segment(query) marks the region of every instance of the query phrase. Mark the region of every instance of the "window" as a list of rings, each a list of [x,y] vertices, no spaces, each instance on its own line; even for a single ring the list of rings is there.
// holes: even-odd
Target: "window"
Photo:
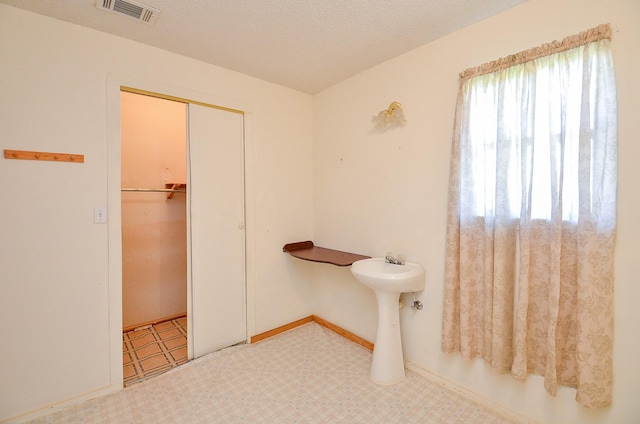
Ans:
[[[530,62],[471,79],[463,86],[465,101],[468,105],[468,119],[466,123],[467,142],[461,146],[462,166],[472,173],[466,181],[468,196],[464,200],[477,216],[492,216],[500,196],[507,200],[508,216],[518,220],[524,210],[530,209],[531,219],[551,220],[556,202],[564,221],[578,223],[580,143],[581,127],[587,120],[587,132],[593,132],[598,121],[597,113],[607,113],[591,104],[587,116],[583,115],[583,95],[590,96],[592,102],[600,89],[596,75],[589,75],[586,89],[582,86],[585,75],[583,47],[578,47],[558,55],[546,56]],[[603,190],[615,190],[615,185],[609,185]],[[598,142],[590,137],[589,143]],[[596,167],[589,172],[598,172]],[[496,192],[504,189],[503,195]]]

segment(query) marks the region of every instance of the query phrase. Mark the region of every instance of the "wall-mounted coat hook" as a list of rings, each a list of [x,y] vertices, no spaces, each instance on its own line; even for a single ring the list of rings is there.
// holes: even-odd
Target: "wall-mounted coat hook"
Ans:
[[[66,162],[84,163],[84,155],[63,153],[28,151],[14,150],[4,149],[4,155],[5,159],[35,160]]]

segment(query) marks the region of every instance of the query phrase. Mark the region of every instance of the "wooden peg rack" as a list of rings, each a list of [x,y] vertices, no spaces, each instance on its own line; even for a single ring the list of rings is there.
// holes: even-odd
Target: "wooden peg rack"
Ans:
[[[14,150],[4,149],[4,155],[5,159],[35,160],[48,161],[69,162],[80,163],[84,163],[84,155],[77,154],[59,153],[48,152],[28,151]]]

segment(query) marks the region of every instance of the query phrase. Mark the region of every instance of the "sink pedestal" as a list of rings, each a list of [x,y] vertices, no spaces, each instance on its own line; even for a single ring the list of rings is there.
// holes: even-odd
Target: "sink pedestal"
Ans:
[[[386,258],[370,258],[354,262],[351,268],[352,273],[358,281],[370,288],[374,291],[377,300],[378,314],[377,334],[375,342],[370,373],[371,380],[377,384],[388,385],[397,383],[405,377],[404,361],[402,350],[400,326],[399,301],[400,294],[404,292],[415,292],[424,290],[425,284],[425,272],[423,267],[417,263],[406,262],[402,264],[388,263]]]
[[[370,377],[373,382],[383,385],[391,385],[397,383],[405,378],[405,371],[401,340],[400,324],[399,319],[399,301],[400,293],[396,292],[392,293],[375,290],[378,308],[378,319],[377,332],[370,371]]]

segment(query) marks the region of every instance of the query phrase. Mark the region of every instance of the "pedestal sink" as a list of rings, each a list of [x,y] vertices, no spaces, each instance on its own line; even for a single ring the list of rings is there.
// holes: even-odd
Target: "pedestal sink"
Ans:
[[[405,372],[401,340],[399,317],[399,297],[402,292],[414,292],[424,290],[425,284],[425,272],[423,267],[417,263],[406,262],[402,265],[385,262],[385,258],[371,258],[354,262],[351,268],[351,272],[358,281],[372,289],[376,297],[378,309],[378,319],[377,332],[370,371],[370,377],[373,382],[384,385],[389,385],[397,383],[405,378]]]

